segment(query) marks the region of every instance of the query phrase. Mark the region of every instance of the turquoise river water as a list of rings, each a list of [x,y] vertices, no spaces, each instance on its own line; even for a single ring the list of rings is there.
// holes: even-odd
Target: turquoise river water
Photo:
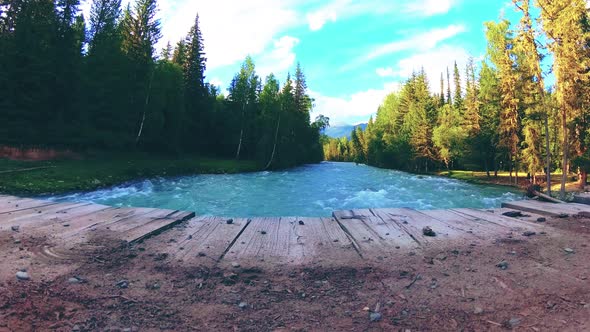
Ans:
[[[201,175],[172,178],[159,178],[131,183],[103,190],[52,197],[57,200],[93,202],[112,206],[149,207],[193,211],[200,215],[241,217],[284,216],[330,216],[333,210],[369,208],[391,208],[408,207],[417,209],[474,208],[492,208],[501,206],[501,202],[518,199],[520,195],[507,188],[494,186],[481,186],[442,177],[416,175],[397,171],[380,169],[352,163],[339,163],[325,162],[317,165],[308,165],[284,171],[226,175]]]

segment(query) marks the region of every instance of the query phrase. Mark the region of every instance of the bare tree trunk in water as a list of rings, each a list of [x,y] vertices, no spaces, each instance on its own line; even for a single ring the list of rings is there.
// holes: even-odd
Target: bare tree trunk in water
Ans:
[[[143,113],[138,134],[136,138],[136,146],[138,145],[143,129],[146,116],[147,108],[148,107],[151,90],[152,83],[154,75],[154,70],[152,70],[148,86],[147,94],[146,95]]]
[[[562,174],[560,194],[560,198],[563,200],[566,194],[566,185],[568,173],[568,165],[569,143],[568,137],[567,118],[566,114],[562,109],[562,113],[563,139],[563,151],[562,170]]]
[[[265,168],[266,171],[271,165],[274,159],[275,154],[276,150],[277,143],[279,130],[280,124],[281,116],[279,113],[279,115],[276,128],[274,144],[270,160],[269,161]]]
[[[551,195],[551,161],[550,140],[549,128],[548,119],[548,115],[547,112],[544,121],[545,128],[546,134],[546,166],[547,188],[547,193],[550,197]]]

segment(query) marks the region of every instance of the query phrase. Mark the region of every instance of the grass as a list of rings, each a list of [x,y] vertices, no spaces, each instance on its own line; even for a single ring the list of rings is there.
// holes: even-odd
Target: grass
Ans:
[[[76,191],[89,191],[121,184],[129,181],[157,177],[167,177],[197,174],[215,174],[253,172],[261,169],[257,162],[216,159],[193,156],[178,157],[134,153],[128,154],[104,154],[77,160],[35,161],[34,162],[0,159],[0,193],[16,195],[31,195],[58,194]]]
[[[496,178],[492,172],[491,177],[487,177],[486,172],[458,170],[454,170],[448,171],[439,172],[438,175],[478,184],[488,184],[512,186],[517,187],[515,184],[510,182],[510,176],[509,172],[498,172],[498,177]],[[553,173],[552,176],[552,185],[551,187],[553,192],[559,192],[560,188],[561,174]],[[570,177],[570,181],[566,185],[567,192],[574,192],[579,191],[576,181]],[[528,181],[526,177],[526,173],[519,173],[519,188],[528,185]],[[537,179],[545,180],[545,174],[539,174]]]

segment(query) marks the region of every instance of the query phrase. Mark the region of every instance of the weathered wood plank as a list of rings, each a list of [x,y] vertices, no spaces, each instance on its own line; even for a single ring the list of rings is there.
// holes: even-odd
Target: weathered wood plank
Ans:
[[[590,212],[590,206],[574,203],[549,203],[541,202],[534,200],[526,200],[524,201],[520,201],[506,202],[502,204],[502,208],[507,208],[550,216],[556,217],[562,214],[576,214],[580,212]]]
[[[154,219],[145,223],[140,226],[130,229],[122,233],[117,233],[117,238],[119,238],[130,243],[138,242],[171,228],[178,224],[194,217],[195,212],[175,211],[174,213],[170,214],[164,218]]]
[[[407,208],[403,208],[401,209],[382,209],[378,210],[380,215],[387,216],[396,223],[422,245],[434,244],[448,238],[457,238],[465,235],[463,231],[454,228],[445,223],[431,217],[421,212]],[[423,229],[426,227],[430,227],[437,235],[436,237],[428,237],[423,234]]]
[[[57,202],[37,200],[36,199],[20,198],[9,196],[1,199],[0,202],[0,215],[35,208],[39,208],[47,206],[59,204]]]
[[[448,224],[450,226],[460,230],[466,234],[479,239],[486,239],[491,235],[505,232],[509,230],[507,227],[484,220],[480,218],[458,212],[454,210],[434,210],[430,211],[423,211],[421,212],[435,219]]]
[[[163,251],[169,254],[175,260],[184,262],[184,264],[200,264],[204,262],[215,262],[221,259],[226,253],[237,239],[239,235],[249,223],[248,219],[237,218],[233,219],[231,223],[227,223],[228,218],[214,217],[197,217],[188,221],[184,226],[180,226],[160,236],[163,243],[167,243],[167,247]]]
[[[396,245],[379,234],[379,228],[375,229],[367,224],[364,220],[352,218],[353,214],[344,212],[337,211],[333,215],[335,219],[343,230],[351,239],[361,254],[375,252],[388,252],[393,250]]]
[[[540,229],[541,226],[527,221],[517,219],[504,216],[498,213],[493,213],[486,211],[474,209],[454,209],[453,211],[464,215],[473,217],[506,227],[509,231],[522,231],[531,230],[531,231]]]
[[[257,261],[261,262],[270,261],[284,263],[297,263],[303,255],[303,250],[300,245],[299,238],[295,228],[296,218],[254,218],[245,229],[226,255],[225,259],[230,261],[237,260]]]
[[[61,203],[59,204],[51,205],[13,212],[0,215],[0,229],[10,227],[14,225],[18,225],[22,227],[26,226],[30,226],[34,227],[37,223],[41,224],[49,220],[59,218],[65,216],[69,211],[73,211],[76,209],[90,206],[92,204],[86,203]]]

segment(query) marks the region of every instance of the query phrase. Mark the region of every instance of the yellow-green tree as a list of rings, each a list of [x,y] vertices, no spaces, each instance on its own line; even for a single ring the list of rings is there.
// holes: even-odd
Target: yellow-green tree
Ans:
[[[542,27],[549,40],[548,46],[554,57],[553,70],[556,80],[556,93],[559,107],[562,131],[562,166],[561,197],[565,196],[565,192],[569,166],[569,151],[578,152],[582,151],[576,146],[576,127],[575,120],[581,118],[585,112],[582,107],[584,88],[588,81],[587,73],[588,61],[586,52],[588,33],[583,30],[583,21],[586,17],[586,0],[537,0],[537,4],[541,9],[541,21]]]

